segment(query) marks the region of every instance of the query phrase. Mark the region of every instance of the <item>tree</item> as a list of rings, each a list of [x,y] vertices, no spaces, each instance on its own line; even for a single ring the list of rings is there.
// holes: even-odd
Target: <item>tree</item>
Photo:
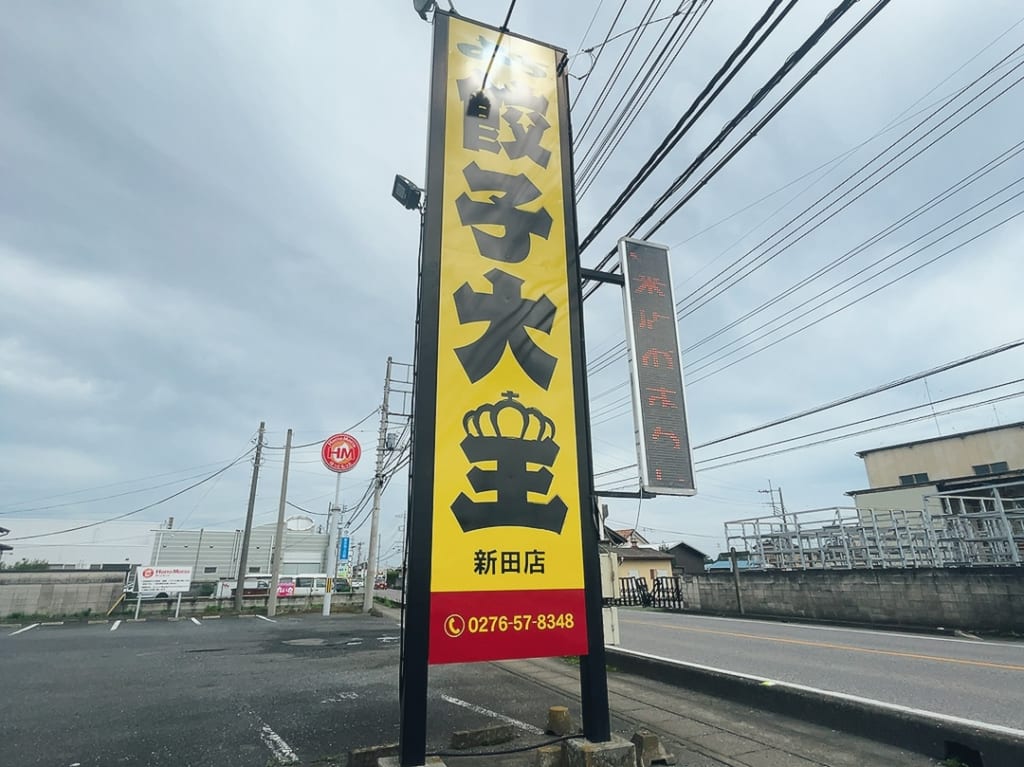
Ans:
[[[14,571],[45,571],[49,569],[49,564],[47,560],[37,559],[30,560],[25,557],[11,565],[3,564],[3,569]]]

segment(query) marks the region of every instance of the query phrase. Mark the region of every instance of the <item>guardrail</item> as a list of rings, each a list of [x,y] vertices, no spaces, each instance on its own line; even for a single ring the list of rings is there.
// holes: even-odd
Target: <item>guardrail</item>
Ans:
[[[171,615],[178,614],[186,617],[236,613],[234,597],[218,597],[182,596],[179,609],[177,597],[162,599],[143,599],[140,607],[137,600],[122,600],[109,615],[114,616],[135,615],[137,608],[140,616]],[[277,597],[277,613],[318,611],[322,609],[323,595],[307,596]],[[363,596],[361,592],[332,594],[332,612],[347,612],[357,607],[361,609]],[[268,595],[242,597],[242,613],[266,613]]]

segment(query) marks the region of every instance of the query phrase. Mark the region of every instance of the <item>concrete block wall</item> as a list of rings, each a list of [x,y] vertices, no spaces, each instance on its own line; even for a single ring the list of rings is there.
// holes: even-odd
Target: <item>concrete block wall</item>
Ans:
[[[741,571],[740,580],[744,608],[747,613],[789,618],[802,618],[867,623],[1024,633],[1024,567],[1000,568],[948,568],[880,570],[786,571]],[[699,595],[694,608],[729,614],[738,612],[732,573],[715,573],[694,577]]]
[[[114,603],[123,591],[125,578],[124,573],[103,571],[60,571],[22,572],[0,571],[0,619],[15,614],[53,616],[64,616],[91,610],[92,614],[104,614]]]

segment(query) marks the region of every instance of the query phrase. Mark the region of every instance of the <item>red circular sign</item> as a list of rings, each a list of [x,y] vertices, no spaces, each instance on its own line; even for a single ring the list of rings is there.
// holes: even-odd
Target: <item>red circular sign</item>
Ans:
[[[154,568],[145,568],[142,572],[142,576],[145,578],[151,578],[154,574]]]
[[[355,467],[361,456],[361,448],[359,442],[349,434],[341,433],[329,437],[322,446],[321,454],[324,465],[330,470],[339,473],[347,472]]]

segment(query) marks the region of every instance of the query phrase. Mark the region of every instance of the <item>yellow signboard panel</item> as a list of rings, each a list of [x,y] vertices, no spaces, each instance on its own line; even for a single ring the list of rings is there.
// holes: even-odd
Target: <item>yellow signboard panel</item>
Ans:
[[[428,229],[439,237],[436,293],[427,285],[420,311],[428,311],[436,295],[436,401],[433,439],[429,656],[432,663],[587,653],[581,525],[585,516],[581,470],[587,455],[579,427],[583,417],[578,285],[569,172],[567,107],[558,67],[562,52],[526,39],[501,34],[492,29],[455,17],[436,15],[433,110],[443,110],[443,130],[436,114],[432,118],[431,174],[428,184]],[[477,98],[493,53],[484,93],[490,114],[467,114],[472,99]]]

